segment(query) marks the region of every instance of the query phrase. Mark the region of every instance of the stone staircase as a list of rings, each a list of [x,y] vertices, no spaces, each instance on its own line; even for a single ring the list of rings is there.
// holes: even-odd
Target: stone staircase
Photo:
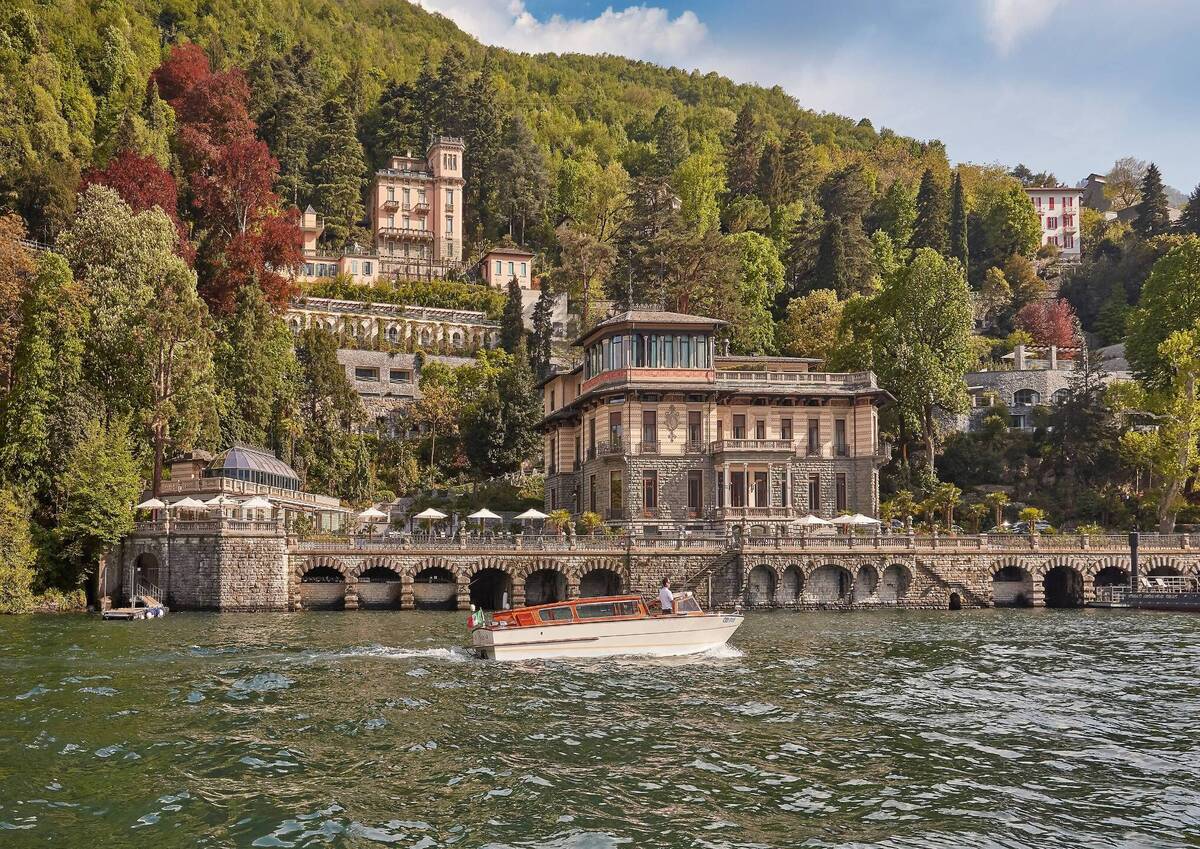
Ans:
[[[683,583],[683,589],[694,592],[703,607],[707,610],[735,607],[739,599],[740,586],[740,571],[738,567],[741,552],[730,550],[713,559],[707,566],[685,579]]]
[[[990,593],[977,586],[973,587],[967,582],[960,579],[944,576],[931,566],[917,562],[916,566],[918,571],[923,575],[936,587],[945,589],[948,599],[951,594],[957,593],[963,607],[992,607]]]

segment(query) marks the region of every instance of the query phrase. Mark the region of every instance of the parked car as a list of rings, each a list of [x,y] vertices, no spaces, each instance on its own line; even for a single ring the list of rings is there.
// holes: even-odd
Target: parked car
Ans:
[[[1010,530],[1012,533],[1025,534],[1029,534],[1031,531],[1030,523],[1026,521],[1020,521],[1011,526]],[[1037,533],[1053,532],[1054,528],[1050,523],[1043,520],[1039,520],[1034,523],[1034,527]]]

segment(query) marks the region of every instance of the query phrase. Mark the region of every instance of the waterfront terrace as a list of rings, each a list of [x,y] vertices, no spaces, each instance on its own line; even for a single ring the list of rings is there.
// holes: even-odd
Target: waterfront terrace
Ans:
[[[645,536],[740,525],[756,531],[795,529],[796,520],[809,513],[830,517],[844,511],[874,514],[878,506],[878,467],[887,458],[878,436],[878,409],[892,400],[870,372],[834,373],[814,370],[817,360],[779,357],[719,356],[716,336],[724,322],[705,317],[647,309],[631,309],[604,320],[575,340],[583,361],[573,369],[552,375],[542,382],[546,509],[598,514],[611,525]]]

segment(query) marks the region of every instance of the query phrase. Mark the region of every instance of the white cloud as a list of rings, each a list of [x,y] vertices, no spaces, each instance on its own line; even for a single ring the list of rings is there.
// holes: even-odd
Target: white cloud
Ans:
[[[541,21],[529,11],[521,0],[416,0],[424,8],[445,15],[465,30],[485,42],[524,52],[535,53],[545,52],[606,53],[671,62],[681,62],[706,41],[707,28],[692,11],[684,11],[673,18],[667,10],[660,7],[637,5],[617,11],[610,6],[593,19],[567,18],[557,14]]]
[[[984,13],[989,39],[1001,53],[1008,53],[1022,36],[1043,26],[1062,4],[1062,0],[984,0]]]

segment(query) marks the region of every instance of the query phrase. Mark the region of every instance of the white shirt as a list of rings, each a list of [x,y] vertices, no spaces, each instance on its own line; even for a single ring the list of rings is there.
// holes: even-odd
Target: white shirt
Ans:
[[[660,605],[664,613],[673,612],[673,603],[674,597],[672,592],[669,588],[664,586],[660,589],[659,596]]]

